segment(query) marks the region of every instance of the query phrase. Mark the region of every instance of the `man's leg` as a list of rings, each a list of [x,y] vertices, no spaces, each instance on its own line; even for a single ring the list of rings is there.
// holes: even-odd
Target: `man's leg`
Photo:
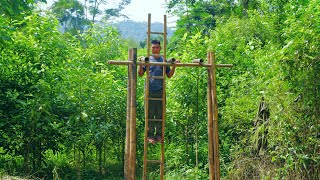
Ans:
[[[154,145],[155,141],[155,122],[153,121],[149,121],[149,119],[153,119],[155,118],[156,108],[156,101],[152,100],[149,100],[148,103],[149,103],[148,108],[148,142],[153,143]],[[153,97],[154,96],[152,92],[151,94],[150,92],[149,97]]]
[[[156,134],[155,136],[156,140],[161,143],[163,142],[162,135],[162,121],[158,121],[156,122],[155,123]],[[163,104],[162,103],[164,102],[160,101],[156,101],[155,104],[156,102],[155,108],[156,106],[155,111],[155,118],[158,119],[162,119]],[[155,93],[156,98],[162,98],[162,91]]]

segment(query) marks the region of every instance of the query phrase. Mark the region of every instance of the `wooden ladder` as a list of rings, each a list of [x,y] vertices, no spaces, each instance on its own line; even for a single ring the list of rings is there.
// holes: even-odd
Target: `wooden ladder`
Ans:
[[[163,75],[161,76],[156,76],[150,77],[149,74],[150,66],[146,65],[146,71],[145,94],[145,125],[144,146],[143,169],[143,175],[142,180],[146,180],[147,174],[147,165],[149,164],[153,164],[155,163],[160,165],[160,179],[163,180],[164,178],[164,163],[165,159],[164,152],[164,138],[166,110],[166,66],[163,66]],[[150,121],[155,121],[162,122],[162,137],[163,143],[160,143],[161,147],[161,155],[160,159],[148,159],[148,144],[147,140],[148,134],[148,122]],[[163,61],[166,62],[166,48],[167,24],[166,15],[164,15],[164,28],[163,32],[151,32],[151,14],[148,14],[148,18],[147,39],[147,57],[150,57],[150,45],[151,47],[150,39],[150,35],[153,34],[158,34],[163,35]],[[149,97],[149,80],[150,78],[157,79],[162,79],[163,81],[163,87],[162,98],[153,98]],[[162,119],[149,119],[148,114],[149,100],[156,101],[162,101]]]

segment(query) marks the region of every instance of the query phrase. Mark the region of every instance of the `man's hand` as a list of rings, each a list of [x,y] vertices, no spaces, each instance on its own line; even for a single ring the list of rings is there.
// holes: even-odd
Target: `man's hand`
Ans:
[[[170,71],[167,75],[168,78],[170,78],[174,75],[176,67],[177,66],[173,66]],[[179,63],[180,63],[179,59],[178,61],[177,59],[174,64]]]
[[[140,65],[139,67],[138,74],[141,78],[144,74],[143,65]]]

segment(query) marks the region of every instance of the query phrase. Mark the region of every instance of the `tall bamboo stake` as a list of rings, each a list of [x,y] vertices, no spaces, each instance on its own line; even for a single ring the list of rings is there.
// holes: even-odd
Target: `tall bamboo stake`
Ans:
[[[214,162],[215,178],[218,180],[220,179],[220,171],[219,152],[219,143],[218,138],[219,140],[218,127],[218,107],[217,102],[216,83],[216,79],[215,66],[213,66],[212,69],[212,86],[211,91],[212,89],[213,107],[213,136],[214,136],[213,140],[214,146],[213,145],[214,157]],[[215,54],[212,52],[210,52],[210,60],[212,64],[215,64]]]
[[[208,121],[207,127],[208,129],[208,150],[209,168],[209,176],[210,180],[214,180],[214,164],[213,145],[213,122],[212,101],[212,67],[208,67],[208,75],[207,94],[207,103]],[[207,54],[208,63],[211,64],[212,62],[211,63],[210,53]],[[214,66],[213,63],[212,66]]]
[[[130,107],[131,101],[131,83],[132,67],[130,63],[128,66],[128,70],[127,89],[127,100],[126,119],[126,130],[125,149],[125,155],[124,160],[125,158],[124,167],[124,175],[125,179],[129,179],[130,169],[130,125],[131,111]],[[130,51],[128,51],[128,56],[129,60],[131,59],[130,56]]]
[[[136,179],[135,178],[136,164],[135,165],[136,159],[136,97],[137,73],[137,67],[136,63],[137,59],[137,48],[133,48],[131,49],[130,50],[130,58],[133,61],[131,73],[131,94],[130,107],[131,111],[130,116],[131,114],[130,129],[130,175],[129,179],[132,180]]]

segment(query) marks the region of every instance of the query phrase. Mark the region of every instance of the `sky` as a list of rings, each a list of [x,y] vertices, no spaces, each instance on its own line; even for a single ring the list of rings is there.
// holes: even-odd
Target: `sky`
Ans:
[[[158,22],[164,23],[164,16],[166,13],[166,8],[165,6],[166,0],[131,0],[131,3],[127,6],[125,8],[122,12],[124,14],[129,17],[129,19],[134,21],[141,22],[145,21],[146,23],[148,20],[148,13],[151,13],[151,23]],[[177,19],[177,18],[167,14],[167,22],[168,26],[174,26]],[[45,6],[51,6],[56,0],[47,0],[47,5]],[[106,1],[110,4],[119,2],[119,0],[108,0]],[[80,0],[81,3],[84,0]]]
[[[151,13],[151,22],[162,22],[163,24],[164,18],[165,13],[166,15],[165,0],[131,0],[131,2],[122,12],[130,18],[131,20],[136,21],[148,21],[148,13]],[[174,17],[167,15],[167,21],[168,23],[174,21],[175,19]]]

